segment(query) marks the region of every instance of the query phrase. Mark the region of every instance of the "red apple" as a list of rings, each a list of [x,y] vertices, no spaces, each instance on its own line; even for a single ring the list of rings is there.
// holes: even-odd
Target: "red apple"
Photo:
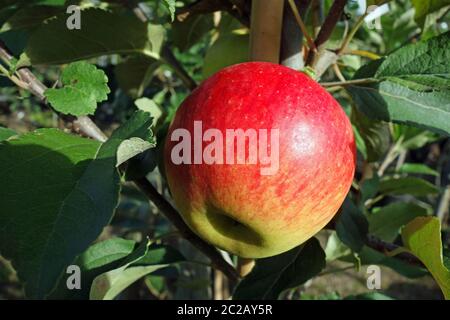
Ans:
[[[316,82],[304,74],[280,65],[260,62],[250,62],[227,67],[206,80],[184,101],[178,110],[169,130],[165,146],[165,166],[168,183],[177,208],[190,228],[203,239],[220,248],[242,257],[259,258],[279,254],[301,244],[322,229],[337,212],[350,188],[355,170],[355,146],[351,123],[338,102]],[[229,133],[247,133],[240,145]]]

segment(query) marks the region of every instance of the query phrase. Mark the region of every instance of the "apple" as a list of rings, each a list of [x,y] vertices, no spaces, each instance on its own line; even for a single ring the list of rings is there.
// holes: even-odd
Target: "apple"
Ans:
[[[204,81],[180,106],[169,129],[164,148],[164,162],[168,184],[178,210],[189,227],[206,241],[229,252],[245,258],[261,258],[279,254],[299,245],[314,235],[326,225],[338,211],[350,188],[355,170],[355,144],[351,123],[338,102],[316,82],[302,73],[280,65],[263,62],[247,62],[225,68]]]

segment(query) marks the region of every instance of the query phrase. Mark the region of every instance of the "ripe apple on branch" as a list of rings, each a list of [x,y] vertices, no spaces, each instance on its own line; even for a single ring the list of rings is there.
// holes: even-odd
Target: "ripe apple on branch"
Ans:
[[[205,81],[186,99],[178,110],[168,133],[165,148],[165,167],[170,190],[180,212],[191,229],[207,241],[236,255],[247,258],[259,258],[279,254],[301,244],[315,234],[329,222],[341,205],[351,185],[355,169],[355,144],[351,124],[343,110],[333,97],[317,83],[302,73],[276,64],[261,62],[249,62],[225,68]],[[232,140],[223,142],[222,136],[229,137],[228,132],[233,129],[252,130],[269,132],[274,129],[279,130],[279,141],[272,139],[269,144],[270,153],[279,152],[279,168],[270,175],[261,174],[265,163],[249,161],[267,140],[267,136],[259,135],[257,141],[249,135],[244,136],[245,146]],[[232,156],[245,155],[246,163],[239,163],[224,161],[223,150],[232,151]],[[215,130],[217,135],[211,135],[209,144],[199,133],[198,123],[202,124],[204,130]],[[180,129],[188,133],[189,138],[194,137],[193,143],[177,134]],[[217,161],[198,161],[212,154]],[[176,160],[178,154],[184,161]]]

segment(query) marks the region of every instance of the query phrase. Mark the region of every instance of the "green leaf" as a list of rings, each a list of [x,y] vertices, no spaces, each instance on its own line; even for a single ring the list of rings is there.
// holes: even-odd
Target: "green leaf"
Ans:
[[[166,264],[162,265],[132,266],[132,264],[145,257],[149,249],[150,242],[149,241],[139,248],[135,252],[127,258],[128,261],[120,267],[97,276],[93,281],[90,292],[90,300],[112,300],[125,289],[130,285],[142,277],[167,266]]]
[[[377,120],[390,121],[418,126],[430,129],[442,134],[450,134],[450,124],[447,120],[450,115],[450,91],[445,91],[425,92],[415,91],[391,81],[385,81],[371,86],[350,86],[347,88],[358,108],[369,117]]]
[[[97,103],[107,99],[107,95],[110,91],[107,85],[108,79],[103,70],[98,70],[95,66],[83,61],[72,63],[63,70],[61,80],[64,87],[56,89],[47,89],[44,94],[54,109],[62,113],[78,116],[92,114],[94,113],[97,107]]]
[[[173,44],[182,51],[184,51],[188,49],[196,43],[207,33],[214,28],[214,23],[212,14],[207,14],[203,15],[197,15],[193,16],[191,15],[185,20],[181,22],[176,19],[172,25],[172,32],[171,39],[173,40]]]
[[[404,163],[397,171],[398,173],[415,174],[422,174],[426,175],[439,176],[439,173],[433,169],[424,164],[416,163]]]
[[[140,55],[130,57],[116,66],[115,70],[116,78],[121,89],[132,98],[137,98],[142,96],[145,89],[151,81],[157,68],[161,65],[161,62],[155,59]]]
[[[134,249],[136,245],[136,241],[119,238],[113,238],[97,243],[91,246],[81,255],[76,259],[75,264],[79,265],[82,270],[91,270],[99,268],[121,259],[129,255]]]
[[[408,194],[414,196],[425,196],[431,194],[435,194],[439,192],[439,189],[434,185],[427,181],[420,178],[414,177],[403,177],[397,178],[393,177],[389,177],[382,180],[380,184],[380,191],[382,194],[395,195],[399,195]]]
[[[364,207],[364,204],[367,200],[375,197],[379,190],[380,179],[376,173],[375,172],[373,177],[369,179],[365,179],[360,186],[361,190],[361,193],[360,206]]]
[[[100,156],[100,143],[66,134],[54,129],[43,129],[0,144],[0,160],[3,165],[2,182],[0,189],[0,252],[5,256],[11,258],[20,278],[26,282],[26,291],[30,297],[42,298],[50,292],[63,268],[67,265],[95,239],[109,220],[117,201],[119,186],[119,179],[114,167],[110,169],[105,167],[105,159]]]
[[[0,161],[3,165],[1,174],[2,180],[0,187],[0,253],[12,260],[21,280],[25,282],[27,294],[34,298],[43,298],[48,295],[55,285],[64,268],[68,265],[96,239],[104,227],[110,220],[117,204],[120,189],[118,172],[116,168],[116,152],[122,141],[134,137],[146,137],[152,120],[146,112],[136,112],[131,119],[114,132],[109,140],[103,144],[87,139],[76,137],[54,129],[42,129],[30,134],[11,139],[0,144]]]
[[[377,70],[375,74],[375,78],[380,79],[387,77],[393,78],[397,77],[416,80],[421,79],[426,83],[434,77],[447,77],[447,84],[450,79],[448,79],[450,72],[450,53],[448,50],[450,47],[449,41],[450,31],[437,37],[432,38],[426,41],[416,43],[407,45],[394,52],[386,57]]]
[[[241,34],[229,33],[231,34],[220,35],[218,38],[207,51],[204,59],[202,72],[204,77],[206,78],[218,71],[228,66],[239,63],[249,61],[249,34]]]
[[[139,266],[154,265],[169,264],[181,262],[186,261],[186,258],[177,250],[172,247],[163,245],[153,244],[149,246],[147,253],[137,260],[132,263],[131,266]]]
[[[66,25],[67,14],[59,15],[36,29],[30,36],[25,51],[32,64],[61,64],[105,55],[118,54],[142,54],[159,60],[159,53],[164,35],[164,27],[147,24],[140,20],[130,10],[116,10],[108,11],[96,8],[89,8],[81,11],[82,25],[80,30],[69,30]]]
[[[415,127],[408,126],[404,125],[397,124],[393,126],[393,135],[396,142],[402,139],[401,144],[401,148],[405,150],[414,150],[422,147],[437,140],[439,136],[431,132]]]
[[[163,0],[163,3],[165,7],[166,7],[170,14],[172,22],[173,21],[174,21],[176,6],[176,1],[174,0]]]
[[[138,109],[147,112],[151,114],[153,118],[153,121],[152,126],[155,126],[163,114],[161,107],[153,100],[145,97],[135,100],[135,104]]]
[[[356,206],[351,199],[347,198],[344,203],[342,207],[342,211],[338,217],[336,221],[336,232],[338,236],[341,241],[355,252],[359,252],[364,245],[366,238],[368,230],[368,223],[366,218],[360,210]]]
[[[28,6],[20,9],[11,16],[3,25],[0,30],[0,33],[12,30],[30,29],[38,26],[43,23],[48,19],[62,12],[61,8],[54,6]]]
[[[287,289],[296,287],[302,284],[320,272],[325,266],[325,255],[317,239],[312,238],[302,245],[284,253],[276,256],[257,260],[252,272],[239,283],[232,298],[236,300],[249,299],[277,299],[280,293]]]
[[[120,145],[117,151],[117,162],[116,166],[118,167],[130,159],[144,152],[149,149],[154,147],[156,144],[153,138],[151,142],[138,137],[133,137],[123,141]]]
[[[425,19],[427,15],[436,11],[445,6],[450,5],[450,0],[411,0],[416,12],[415,15],[415,19],[420,26],[423,26]]]
[[[352,109],[351,118],[352,122],[357,128],[359,133],[360,133],[365,145],[366,154],[366,158],[368,162],[373,162],[377,161],[386,153],[389,148],[390,144],[390,134],[389,127],[387,123],[370,119],[357,109],[353,107]]]
[[[402,238],[405,247],[413,253],[416,257],[420,259],[430,272],[440,287],[446,299],[450,299],[450,270],[445,267],[443,257],[443,250],[441,238],[441,227],[439,219],[432,217],[418,217],[407,225],[402,230]]]
[[[374,119],[409,124],[433,130],[439,133],[450,134],[450,122],[446,120],[450,117],[450,31],[439,36],[426,41],[405,46],[383,59],[370,63],[359,70],[355,75],[354,79],[368,78],[375,82],[359,85],[352,85],[347,88],[358,108],[369,117]]]
[[[58,289],[53,292],[50,299],[88,299],[91,285],[96,277],[109,271],[122,267],[126,264],[136,266],[147,266],[151,265],[175,263],[185,261],[185,258],[173,247],[161,245],[149,245],[146,254],[142,247],[135,249],[137,245],[135,241],[118,238],[113,238],[95,244],[88,248],[82,255],[78,256],[73,264],[78,265],[81,270],[81,290],[68,290],[66,284],[66,277],[62,277],[59,284]]]
[[[9,138],[17,134],[16,133],[16,132],[8,128],[0,127],[0,142]]]
[[[326,261],[332,261],[344,256],[345,256],[351,253],[351,250],[340,240],[335,231],[333,231],[329,237],[327,243],[325,250],[326,257]]]
[[[113,238],[95,244],[89,247],[86,251],[76,258],[73,264],[79,266],[81,271],[81,290],[68,290],[66,283],[68,275],[63,276],[59,282],[57,289],[52,292],[50,299],[88,299],[90,286],[95,277],[108,271],[119,267],[122,260],[133,252],[136,245],[135,241],[119,238]]]
[[[412,278],[413,279],[421,277],[428,274],[427,270],[410,264],[394,257],[389,257],[384,254],[377,251],[369,247],[364,246],[358,254],[360,264],[365,265],[383,265],[390,268],[400,274],[408,278]],[[355,259],[354,255],[353,254],[342,257],[338,259],[345,262],[354,263]]]
[[[414,203],[399,202],[397,203],[393,203],[379,209],[368,216],[369,226],[369,233],[378,237],[388,242],[393,242],[398,235],[401,228],[402,227],[415,218],[419,216],[428,216],[428,210]]]

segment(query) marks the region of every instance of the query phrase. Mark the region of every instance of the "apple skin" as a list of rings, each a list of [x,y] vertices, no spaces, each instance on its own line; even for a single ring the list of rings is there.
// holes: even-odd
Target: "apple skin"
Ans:
[[[355,144],[351,123],[338,102],[316,82],[304,74],[280,65],[263,62],[247,62],[227,67],[206,80],[188,96],[177,111],[166,138],[164,157],[167,180],[175,203],[187,225],[199,236],[210,243],[229,252],[245,258],[261,258],[279,254],[299,245],[317,233],[332,219],[345,199],[351,185],[355,169]],[[260,164],[174,164],[171,159],[171,150],[179,141],[171,141],[171,133],[178,128],[187,129],[193,138],[193,121],[202,121],[203,132],[209,128],[217,128],[225,135],[225,129],[265,129],[278,128],[280,133],[279,146],[279,171],[273,175],[261,175]],[[203,147],[210,143],[203,141]]]

